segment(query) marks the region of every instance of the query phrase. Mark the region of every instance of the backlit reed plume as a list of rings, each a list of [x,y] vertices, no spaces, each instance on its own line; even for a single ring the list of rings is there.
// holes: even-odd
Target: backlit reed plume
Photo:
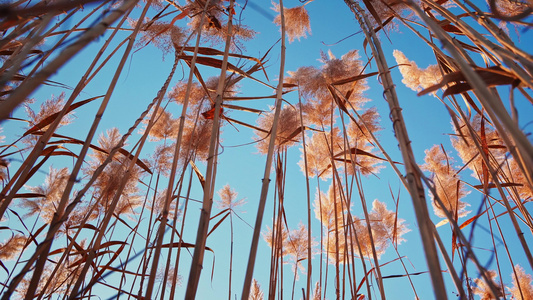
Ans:
[[[383,254],[392,243],[400,243],[404,240],[402,236],[409,230],[402,219],[397,218],[396,213],[388,210],[385,204],[377,200],[373,202],[372,210],[369,215],[372,237],[370,237],[366,221],[355,216],[348,217],[349,211],[342,202],[340,194],[335,195],[335,201],[333,201],[333,192],[331,185],[327,195],[322,194],[321,199],[322,209],[320,209],[320,203],[317,196],[314,203],[315,215],[320,221],[328,233],[325,248],[329,261],[333,264],[337,262],[337,254],[339,258],[339,263],[350,263],[350,256],[354,255],[359,256],[359,246],[363,256],[371,258],[373,254],[372,247],[373,242],[378,258]],[[337,215],[335,218],[335,207],[337,210]]]
[[[354,238],[352,236],[350,230],[340,227],[337,231],[334,230],[325,234],[324,250],[327,256],[329,264],[336,265],[337,263],[342,264],[351,264],[351,257],[355,256],[357,252],[357,245]]]
[[[105,168],[93,185],[94,191],[94,196],[98,201],[98,207],[99,212],[105,211],[110,202],[118,191],[120,183],[124,178],[131,162],[131,159],[120,153],[116,153],[112,160]],[[118,215],[124,213],[130,214],[135,212],[133,210],[141,204],[142,198],[139,194],[138,181],[142,173],[141,169],[136,165],[130,172],[125,186],[121,192],[120,199],[114,212]],[[89,155],[92,159],[84,170],[84,174],[92,174],[106,159],[110,150],[117,144],[121,138],[121,134],[117,128],[110,128],[105,134],[101,134],[98,140],[98,146],[107,152],[95,151]]]
[[[353,83],[331,86],[334,82],[361,74],[363,70],[362,63],[359,59],[359,55],[357,50],[351,50],[339,59],[334,56],[329,50],[327,55],[321,52],[321,58],[322,66],[319,68],[312,66],[300,67],[294,72],[288,72],[289,76],[286,80],[287,83],[295,84],[299,86],[300,91],[303,97],[306,101],[302,107],[307,120],[312,124],[320,126],[329,125],[333,110],[336,106],[331,93],[332,89],[338,91],[342,96],[348,95],[348,100],[356,109],[360,109],[364,103],[368,101],[362,93],[369,88],[365,80],[359,80]]]
[[[355,234],[350,234],[352,246],[356,255],[359,256],[358,246],[359,248],[360,246],[362,255],[367,258],[371,259],[373,256],[372,243],[376,252],[376,256],[379,258],[383,255],[392,243],[400,243],[404,241],[403,235],[409,231],[403,219],[399,219],[393,211],[388,210],[385,204],[376,199],[373,201],[372,210],[369,215],[372,238],[368,230],[368,225],[365,220],[353,216],[353,227],[355,230]],[[348,226],[352,226],[350,223]]]
[[[283,7],[284,11],[285,25],[286,34],[290,42],[292,42],[296,39],[305,38],[307,37],[307,33],[311,34],[310,19],[307,11],[304,5],[291,8]],[[279,26],[281,26],[281,18],[280,13],[274,18],[274,23]],[[279,13],[280,12],[279,4],[272,2],[273,6],[273,10]]]
[[[342,227],[344,222],[343,220],[349,211],[349,210],[345,203],[340,194],[340,190],[338,186],[336,186],[336,191],[334,191],[334,186],[335,185],[331,184],[328,190],[327,194],[319,191],[315,197],[314,204],[313,203],[314,209],[315,217],[320,221],[327,231],[335,230],[336,223],[338,227]]]
[[[183,136],[180,157],[180,163],[184,163],[187,164],[190,159],[194,157],[202,161],[206,161],[208,157],[209,149],[209,141],[211,134],[212,120],[208,120],[202,119],[198,120],[196,124],[193,120],[186,119]]]
[[[267,227],[267,231],[263,234],[264,239],[271,248],[276,245],[281,248],[281,257],[288,257],[289,260],[283,262],[286,263],[292,263],[294,275],[297,281],[298,277],[298,270],[305,272],[303,261],[308,259],[308,232],[306,226],[300,222],[297,229],[289,230],[284,227],[281,233],[281,244],[276,244],[279,242],[277,235],[279,233],[277,230],[273,231]],[[313,240],[311,243],[312,247],[316,244]]]
[[[51,276],[53,271],[54,266],[47,264],[41,276],[37,289],[37,293],[42,295],[44,299],[48,298],[52,298],[53,295],[61,295],[65,294],[68,290],[68,285],[72,284],[73,280],[75,277],[72,271],[62,265],[57,273],[56,271],[55,276]],[[18,299],[23,299],[27,292],[29,284],[29,278],[25,277],[20,283],[17,291],[19,296]],[[48,285],[44,291],[43,289],[47,283]]]
[[[33,127],[48,117],[62,110],[65,103],[64,98],[66,93],[62,93],[56,97],[54,96],[42,103],[38,112],[34,111],[32,105],[34,101],[33,99],[27,100],[24,104],[25,111],[28,117],[28,129]],[[31,135],[27,135],[23,140],[27,145],[32,146],[36,143],[40,136]],[[69,125],[73,120],[72,113],[64,116],[59,125],[60,126]],[[48,125],[41,128],[40,131],[44,131],[50,126]]]
[[[394,50],[393,54],[399,67],[399,69],[403,77],[402,82],[409,88],[413,90],[418,92],[429,87],[434,85],[440,82],[442,78],[441,72],[438,65],[431,65],[424,69],[419,68],[415,62],[408,59],[402,52],[398,50]]]
[[[379,173],[377,172],[385,166],[379,165],[382,161],[374,156],[377,154],[376,148],[371,139],[370,132],[374,134],[378,131],[382,129],[379,125],[379,115],[375,107],[366,110],[361,116],[362,121],[358,124],[351,122],[348,128],[347,133],[349,140],[349,147],[364,151],[363,153],[357,154],[358,152],[351,151],[353,152],[354,165],[348,162],[348,174],[355,174],[357,171],[366,176],[367,175]],[[337,158],[349,159],[353,157],[347,154],[346,156],[342,155]],[[362,125],[366,123],[366,127]]]
[[[188,100],[188,104],[192,111],[197,110],[193,108],[195,108],[203,102],[209,102],[208,98],[214,100],[213,98],[207,96],[204,88],[197,82],[193,82],[190,86],[190,91]],[[169,93],[168,96],[171,100],[179,104],[183,104],[185,100],[186,93],[187,87],[187,82],[179,81],[172,89]]]
[[[296,281],[298,278],[298,270],[299,270],[305,273],[306,270],[303,264],[303,261],[308,259],[308,230],[304,224],[300,223],[297,229],[291,230],[289,234],[289,238],[286,245],[284,247],[288,249],[288,254],[293,265],[293,271],[295,274]],[[311,247],[313,247],[316,243],[313,241],[311,241]]]
[[[46,223],[50,223],[56,210],[56,208],[60,201],[68,180],[70,173],[68,168],[56,169],[50,167],[43,185],[34,187],[28,186],[27,188],[33,193],[41,196],[37,198],[32,198],[22,199],[21,206],[27,209],[26,216],[32,216],[38,214]]]
[[[300,116],[298,111],[292,106],[285,105],[282,109],[279,117],[276,140],[275,141],[276,149],[279,151],[286,149],[294,145],[299,141],[301,134],[299,134],[299,130],[301,127]],[[257,121],[258,127],[266,131],[266,132],[255,130],[257,144],[257,148],[261,154],[267,154],[268,150],[270,133],[273,124],[274,116],[273,107],[272,111],[264,114]]]
[[[24,236],[20,234],[14,234],[7,240],[0,244],[0,260],[5,261],[10,260],[15,258],[19,255],[23,248],[26,244],[28,239]]]
[[[499,14],[505,17],[512,18],[520,15],[531,9],[531,3],[526,1],[506,0],[493,0],[496,9]]]
[[[374,11],[375,11],[381,22],[385,22],[389,18],[395,16],[395,14],[401,15],[403,11],[409,10],[408,5],[402,1],[394,0],[371,0],[368,2],[372,7]],[[371,24],[372,22],[376,27],[379,23],[373,17],[375,16],[373,14],[371,19],[370,17]]]
[[[318,282],[316,282],[312,297],[310,298],[313,300],[320,300],[321,298],[321,290],[320,283]]]
[[[143,47],[151,43],[163,52],[164,55],[173,52],[175,45],[181,46],[184,39],[184,30],[179,27],[169,23],[161,22],[155,22],[151,23],[150,20],[146,19],[141,30],[141,34],[136,43],[137,48]],[[129,19],[130,26],[134,29],[138,20]]]
[[[522,300],[533,299],[533,279],[531,275],[525,273],[524,269],[520,266],[516,264],[515,269],[517,277],[513,272],[512,276],[513,280],[513,286],[507,289],[512,295],[514,299],[518,300]]]
[[[256,279],[253,279],[252,285],[249,297],[249,300],[263,300],[264,298],[264,294],[262,290],[260,285]]]
[[[491,291],[491,289],[482,278],[475,278],[474,281],[475,285],[477,285],[472,288],[474,294],[479,296],[481,300],[489,300],[498,299],[503,296],[503,292],[499,289],[497,289],[498,294],[498,298],[494,297]],[[492,270],[488,270],[486,273],[492,282],[496,283],[496,287],[500,287],[501,285],[496,281],[496,277],[498,276],[496,271]]]
[[[245,199],[237,199],[238,194],[235,190],[231,188],[229,184],[226,184],[222,189],[218,191],[220,199],[217,203],[218,208],[222,210],[220,214],[225,212],[225,216],[221,218],[224,220],[229,214],[230,226],[230,249],[229,262],[228,285],[228,299],[231,299],[232,291],[233,262],[234,244],[234,232],[233,215],[237,214],[235,209],[245,204]]]
[[[160,106],[155,115],[155,122],[149,133],[150,141],[157,141],[169,139],[175,139],[177,135],[179,127],[179,120],[173,118],[172,114]],[[147,116],[147,118],[143,120],[143,123],[147,124],[151,118]],[[144,128],[139,132],[144,134]],[[151,113],[154,114],[154,112]]]
[[[55,213],[64,191],[71,171],[67,168],[57,169],[50,167],[47,175],[42,185],[34,187],[28,185],[26,188],[39,197],[25,198],[21,199],[20,206],[26,209],[26,217],[37,215],[46,223],[50,223]],[[68,227],[78,225],[88,212],[88,204],[81,204],[69,215],[69,219],[63,223],[60,232],[64,232]],[[91,219],[97,216],[92,215],[90,218]]]
[[[158,216],[163,214],[164,204],[165,206],[166,196],[167,190],[165,189],[161,191],[158,191],[156,195],[155,194],[155,199],[149,201],[149,203],[148,208],[152,210]],[[168,214],[167,219],[172,220],[174,219],[177,207],[176,208],[178,198],[174,196],[172,196],[172,198],[168,208]],[[178,215],[182,212],[178,209],[177,211]]]
[[[346,226],[350,212],[341,194],[341,190],[338,185],[331,184],[326,195],[321,191],[317,193],[314,203],[314,210],[315,216],[322,224],[325,234],[323,246],[330,264],[345,263],[351,263],[349,258],[353,255],[350,231]]]
[[[507,177],[508,181],[519,184],[515,187],[519,198],[523,200],[531,200],[533,197],[533,190],[531,186],[528,182],[520,168],[514,158],[507,158],[508,165],[503,165],[503,170]]]
[[[229,11],[229,4],[225,1],[219,0],[209,1],[206,11],[205,21],[203,22],[204,26],[202,33],[202,37],[203,41],[212,45],[219,45],[224,43],[228,32],[227,17],[229,13],[234,14],[237,12],[233,11]],[[187,0],[187,4],[186,9],[189,13],[191,20],[188,25],[192,31],[200,27],[202,14],[205,7],[205,1],[193,1]],[[242,41],[246,41],[251,39],[255,36],[255,32],[246,26],[241,24],[236,23],[232,25],[232,33],[233,41],[232,48],[239,48],[243,47]]]
[[[405,220],[398,218],[396,213],[390,210],[388,210],[386,204],[376,199],[372,202],[372,210],[369,215],[374,241],[380,247],[376,247],[385,251],[391,243],[399,244],[405,241],[403,237],[404,234],[410,231],[405,223]]]
[[[432,173],[432,177],[438,197],[444,203],[445,208],[441,207],[436,201],[434,195],[430,193],[435,214],[441,218],[446,218],[445,209],[454,216],[457,212],[457,217],[461,217],[465,216],[470,212],[465,209],[470,205],[461,200],[469,193],[465,189],[464,184],[462,184],[459,177],[456,173],[458,171],[449,163],[453,160],[444,152],[440,146],[434,145],[433,147],[425,151],[425,163],[421,168]]]
[[[281,257],[285,257],[290,251],[286,246],[289,239],[289,232],[287,228],[283,225],[281,225],[281,232],[279,231],[276,224],[273,231],[269,226],[263,234],[263,238],[267,243],[270,248],[277,247],[278,250],[276,251]],[[281,234],[281,236],[278,235]]]
[[[197,29],[200,25],[201,15],[205,8],[208,19],[204,21],[204,28],[214,28],[220,30],[222,27],[221,21],[220,19],[223,14],[224,8],[224,1],[220,0],[209,1],[206,8],[206,3],[204,0],[196,1],[186,0],[187,4],[186,9],[191,17],[191,20],[188,25],[193,29]]]
[[[157,270],[156,277],[156,282],[159,282],[161,285],[164,281],[166,283],[165,284],[164,288],[168,290],[172,293],[174,292],[170,289],[172,289],[174,278],[175,268],[171,266],[170,265],[168,272],[166,280],[165,279],[165,267],[162,267]],[[181,287],[183,278],[182,276],[178,274],[176,278],[176,285],[177,287]]]
[[[490,126],[486,120],[484,123],[484,129],[482,133],[481,116],[476,115],[470,123],[474,132],[474,137],[471,134],[466,124],[462,123],[460,129],[454,128],[458,136],[451,138],[452,145],[456,149],[464,164],[467,164],[467,167],[473,171],[473,176],[481,180],[483,159],[480,154],[480,150],[476,146],[473,139],[474,138],[478,141],[479,144],[482,144],[481,136],[484,135],[487,147],[487,151],[490,153],[489,158],[491,165],[497,170],[501,170],[501,167],[505,158],[506,149],[498,133],[492,128]]]
[[[341,152],[344,148],[344,143],[343,138],[340,134],[340,129],[337,127],[333,127],[330,132],[313,132],[310,138],[306,138],[306,146],[307,162],[310,179],[311,178],[318,176],[324,180],[332,176],[331,156]],[[300,148],[301,152],[301,159],[298,164],[305,175],[305,165],[303,148]]]
[[[79,276],[84,264],[85,255],[86,240],[82,240],[78,244],[79,249],[73,248],[69,254],[65,262],[57,267],[56,263],[50,261],[46,264],[37,288],[36,293],[44,299],[52,299],[54,295],[57,296],[67,294],[69,289]],[[23,279],[17,289],[18,294],[16,295],[19,299],[23,299],[30,284],[31,273],[28,273]]]
[[[238,194],[235,190],[231,188],[229,184],[226,184],[222,189],[218,191],[218,196],[219,194],[220,199],[217,203],[218,208],[222,210],[227,209],[233,210],[245,204],[246,202],[244,198],[240,199],[237,199]]]
[[[168,275],[165,288],[166,288],[169,290],[171,290],[173,283],[175,280],[177,286],[180,287],[182,286],[183,279],[184,278],[180,275],[178,273],[176,278],[174,278],[175,272],[175,268],[171,266],[172,267],[169,267]]]
[[[219,76],[213,76],[205,80],[205,87],[196,82],[193,82],[190,87],[190,91],[188,101],[188,105],[189,117],[193,119],[197,114],[199,110],[203,112],[211,107],[216,98],[216,91],[219,80]],[[171,100],[179,104],[183,104],[185,100],[187,88],[187,82],[180,81],[176,84],[168,95]],[[226,86],[224,86],[223,97],[229,97],[234,96],[237,92],[239,87],[233,80],[226,80]]]
[[[474,132],[476,140],[481,144],[483,143],[482,137],[483,133],[486,144],[486,150],[490,155],[488,156],[491,166],[496,170],[503,181],[517,184],[511,189],[516,189],[519,198],[523,200],[530,199],[533,195],[532,189],[513,157],[506,155],[507,150],[503,141],[496,130],[494,130],[486,120],[482,129],[481,122],[481,117],[477,114],[471,122]],[[462,160],[473,172],[474,177],[481,180],[483,175],[483,161],[478,149],[475,145],[471,134],[464,123],[460,128],[459,132],[455,131],[462,137],[451,137],[452,143]]]
[[[154,150],[152,154],[150,154],[150,159],[148,162],[150,169],[163,176],[169,177],[172,164],[173,157],[175,145],[175,143],[168,145],[165,144],[157,145]]]

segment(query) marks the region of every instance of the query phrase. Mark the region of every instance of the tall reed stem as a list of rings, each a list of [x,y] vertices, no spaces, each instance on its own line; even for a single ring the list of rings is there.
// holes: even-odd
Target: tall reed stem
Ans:
[[[285,20],[283,0],[280,0],[281,40],[281,50],[280,65],[279,80],[276,95],[276,102],[273,123],[270,133],[270,137],[264,173],[259,201],[258,208],[251,245],[249,258],[248,261],[241,299],[248,299],[249,297],[251,285],[253,277],[253,272],[255,265],[257,251],[262,222],[270,180],[270,175],[272,162],[277,134],[278,122],[281,110],[281,106],[283,91],[283,85],[285,69],[285,41],[286,37]]]

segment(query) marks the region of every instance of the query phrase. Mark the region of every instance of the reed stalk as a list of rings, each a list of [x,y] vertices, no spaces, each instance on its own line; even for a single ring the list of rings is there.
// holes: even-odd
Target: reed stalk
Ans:
[[[369,42],[377,64],[384,87],[384,94],[389,105],[395,133],[398,140],[406,170],[405,178],[408,184],[408,189],[412,198],[423,244],[427,261],[431,276],[436,299],[446,299],[445,289],[437,254],[434,242],[433,233],[430,229],[432,225],[429,216],[425,200],[424,191],[420,177],[420,173],[416,172],[413,168],[416,164],[410,144],[410,141],[401,111],[395,89],[386,60],[377,37],[363,11],[355,1],[345,1],[352,11],[358,20]]]
[[[283,0],[280,0],[281,35],[280,62],[279,80],[276,92],[276,101],[273,125],[270,131],[270,138],[265,167],[258,207],[258,210],[254,227],[254,232],[252,238],[249,258],[244,281],[241,299],[248,299],[250,294],[251,285],[253,277],[253,272],[255,265],[257,251],[259,240],[259,236],[262,224],[263,215],[266,203],[266,199],[268,194],[268,188],[270,181],[270,175],[276,137],[277,137],[277,132],[279,116],[281,111],[281,106],[283,91],[283,85],[285,69],[285,41],[286,37],[285,28],[285,19],[283,9]]]

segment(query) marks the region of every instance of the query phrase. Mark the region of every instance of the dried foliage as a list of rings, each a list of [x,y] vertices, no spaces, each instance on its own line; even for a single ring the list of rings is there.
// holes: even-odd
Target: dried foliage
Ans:
[[[232,210],[232,211],[241,206],[245,204],[246,202],[244,198],[242,199],[237,200],[238,193],[233,189],[231,188],[229,184],[226,184],[222,189],[218,191],[218,194],[220,198],[220,201],[218,202],[218,206],[220,210],[228,209]]]
[[[134,214],[134,209],[141,205],[143,199],[139,194],[140,190],[137,183],[143,171],[137,166],[130,168],[132,163],[130,158],[122,154],[116,154],[97,179],[93,185],[94,193],[94,197],[97,203],[96,209],[101,212],[106,211],[111,202],[118,192],[120,196],[115,212],[118,216],[123,213],[130,214]],[[92,159],[84,170],[84,174],[91,175],[107,158],[109,153],[114,147],[118,145],[121,135],[118,128],[113,128],[106,131],[106,133],[101,135],[98,140],[98,146],[106,152],[95,151],[90,155]],[[119,188],[123,180],[127,180],[125,185],[120,191]]]
[[[21,253],[22,249],[27,243],[27,238],[19,234],[17,234],[0,244],[0,260],[5,261],[13,259],[17,257]]]
[[[438,145],[434,145],[431,149],[425,151],[425,163],[422,168],[432,173],[432,178],[437,192],[437,196],[443,203],[445,207],[442,207],[436,199],[434,195],[430,193],[435,214],[441,218],[446,218],[446,210],[453,216],[464,217],[470,212],[465,209],[470,205],[462,200],[468,193],[464,185],[457,174],[457,170],[451,165],[451,159],[445,151]]]
[[[308,33],[311,34],[310,19],[306,8],[302,5],[303,6],[299,6],[291,8],[283,8],[284,10],[286,33],[290,42],[292,42],[296,39],[300,40],[301,37],[306,38]],[[274,23],[279,26],[281,26],[281,16],[277,15],[274,20]],[[273,2],[273,11],[279,12],[280,10],[279,5]]]
[[[402,83],[403,83],[409,88],[417,92],[430,87],[437,84],[441,81],[442,77],[440,68],[436,65],[431,65],[424,69],[420,69],[415,62],[408,59],[402,52],[398,50],[394,50],[393,54],[399,67],[399,69],[403,77]]]
[[[264,299],[264,295],[263,291],[262,291],[259,283],[254,279],[252,284],[252,288],[250,293],[249,300],[262,300]]]
[[[306,139],[306,144],[307,164],[310,178],[318,176],[324,180],[332,176],[332,162],[331,157],[335,154],[340,153],[344,148],[344,143],[343,138],[340,134],[340,128],[335,127],[329,132],[314,132],[309,139]],[[299,162],[299,166],[305,175],[305,163],[303,155],[304,148],[300,148],[302,154],[302,158]]]
[[[516,276],[514,273],[512,274],[513,282],[512,280],[513,286],[508,288],[509,292],[511,293],[514,299],[520,300],[531,299],[533,296],[533,279],[531,275],[525,273],[522,267],[516,264],[515,268]]]
[[[179,120],[173,118],[171,114],[164,109],[160,107],[156,113],[155,111],[155,120],[154,124],[149,133],[151,141],[157,141],[171,139],[176,139],[179,126]],[[148,119],[144,119],[142,123],[148,123]],[[143,129],[140,133],[144,133]]]
[[[136,46],[139,48],[152,44],[161,50],[164,55],[172,52],[175,46],[183,46],[183,43],[186,37],[183,29],[170,23],[156,22],[147,19],[143,21],[141,36],[138,40]],[[129,19],[130,26],[134,28],[139,20]]]
[[[339,60],[334,56],[330,50],[327,55],[321,52],[321,62],[323,65],[319,68],[312,66],[301,67],[293,72],[288,72],[289,76],[286,81],[287,83],[297,85],[302,95],[306,101],[302,108],[306,118],[310,124],[314,124],[318,126],[328,125],[336,105],[331,93],[332,85],[338,81],[357,75],[361,75],[363,71],[362,63],[359,59],[358,51],[353,50],[343,55]],[[364,92],[369,88],[365,80],[359,80],[353,83],[348,83],[336,85],[335,89],[340,95],[345,96],[350,104],[358,110],[368,99],[364,97]]]
[[[331,184],[327,194],[322,193],[315,198],[314,207],[315,217],[321,221],[324,230],[327,234],[327,241],[325,245],[325,250],[331,263],[334,264],[338,262],[344,264],[352,262],[350,256],[359,256],[360,252],[364,257],[371,258],[373,254],[372,244],[375,249],[378,257],[382,255],[391,243],[400,243],[405,240],[401,237],[409,231],[404,223],[404,220],[397,218],[394,212],[387,210],[386,205],[376,199],[373,203],[372,211],[369,215],[370,225],[372,237],[370,235],[367,222],[365,220],[352,215],[338,186],[336,192]],[[339,259],[337,262],[337,255]]]
[[[484,163],[479,149],[474,141],[474,139],[478,142],[478,146],[482,143],[487,144],[482,148],[486,149],[490,163],[497,170],[501,169],[501,166],[505,158],[506,149],[498,133],[488,125],[484,119],[483,121],[481,116],[476,115],[469,124],[462,123],[459,129],[455,128],[457,136],[451,138],[452,144],[465,165],[473,171],[472,175],[482,181]],[[470,132],[468,124],[470,125],[474,133],[474,137]],[[484,142],[482,141],[482,135]]]
[[[31,108],[30,104],[34,102],[34,99],[30,99],[25,102],[25,107],[26,113],[28,117],[28,130],[43,121],[48,117],[49,117],[63,109],[65,102],[65,93],[61,93],[60,95],[56,97],[52,96],[52,97],[41,104],[39,111],[35,111]],[[28,147],[33,147],[38,140],[39,137],[34,135],[29,135],[24,138],[24,141],[27,143]],[[68,115],[61,119],[59,126],[64,126],[70,124],[73,120],[73,115]],[[49,126],[47,125],[43,127],[40,130],[45,131]]]
[[[206,7],[206,1],[195,1],[187,0],[187,4],[186,9],[191,17],[191,20],[188,24],[191,30],[196,30],[202,25],[202,12],[205,7],[206,14],[203,23],[203,37],[204,42],[214,45],[224,43],[228,32],[227,19],[227,15],[234,12],[228,11],[229,7],[225,6],[225,1],[217,0],[209,2]],[[250,29],[246,25],[233,24],[232,32],[233,42],[232,48],[242,47],[242,42],[252,39],[255,36],[256,32]]]
[[[278,151],[281,151],[297,144],[300,138],[301,124],[298,111],[293,106],[284,106],[280,114],[276,139],[275,144]],[[270,132],[274,121],[274,113],[271,106],[271,111],[265,114],[257,120],[258,126],[263,131],[255,130],[257,144],[257,148],[261,154],[266,154],[268,151]]]
[[[498,289],[499,294],[495,298],[490,288],[484,280],[479,278],[475,278],[473,282],[477,285],[473,288],[473,293],[478,296],[479,296],[481,300],[487,300],[498,299],[503,296],[503,292],[502,291]],[[497,272],[493,270],[488,270],[487,273],[490,279],[494,282],[496,282],[497,274]]]

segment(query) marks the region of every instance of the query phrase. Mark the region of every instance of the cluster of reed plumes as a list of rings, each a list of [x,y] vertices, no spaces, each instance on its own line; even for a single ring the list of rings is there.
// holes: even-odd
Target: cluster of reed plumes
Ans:
[[[363,39],[339,58],[330,51],[321,52],[320,60],[288,71],[286,49],[312,33],[309,10],[324,0],[273,3],[271,22],[280,27],[280,41],[266,47],[259,58],[245,52],[245,46],[257,37],[252,19],[246,19],[248,12],[269,17],[259,3],[212,0],[98,0],[41,1],[22,0],[1,3],[0,16],[0,118],[2,129],[0,141],[0,292],[2,299],[78,299],[103,298],[164,299],[205,297],[207,288],[219,298],[400,299],[391,280],[401,280],[415,299],[457,297],[461,299],[533,299],[532,268],[533,220],[527,208],[533,196],[533,147],[526,124],[532,120],[533,56],[516,45],[515,33],[530,29],[532,1],[490,0],[486,3],[450,0],[346,0],[343,8],[354,17]],[[412,137],[432,140],[407,127],[397,87],[402,84],[432,101],[439,101],[449,114],[448,143],[438,142],[421,156],[412,149]],[[150,101],[124,104],[115,119],[129,123],[106,127],[105,116],[121,98],[121,85],[144,51],[154,46],[163,52],[168,67],[166,75],[139,74],[146,82],[161,79]],[[246,140],[239,148],[250,150],[265,172],[255,179],[258,194],[241,197],[227,176],[228,185],[216,174],[250,175],[224,162],[242,158],[228,156],[222,128]],[[434,64],[421,70],[407,49],[386,53],[382,44],[402,28],[424,43]],[[391,194],[391,199],[367,199],[370,178]],[[387,149],[379,135],[386,126],[393,131],[397,148]],[[58,81],[65,67],[79,77],[73,86]],[[242,208],[256,204],[255,224],[242,217]],[[379,99],[371,99],[369,80],[380,82]],[[42,100],[38,88],[53,89],[54,96]],[[249,85],[258,86],[271,94],[254,94]],[[294,184],[294,168],[301,170],[302,180]],[[388,106],[379,110],[375,103],[384,99]],[[389,185],[400,181],[401,195]],[[484,239],[483,248],[476,246],[475,236]],[[303,217],[295,220],[294,206]],[[128,86],[140,94],[142,86]],[[300,150],[299,162],[290,158]],[[269,245],[269,255],[258,249]],[[127,115],[135,107],[140,115]],[[401,214],[412,209],[414,217]],[[394,178],[381,177],[386,170]]]

